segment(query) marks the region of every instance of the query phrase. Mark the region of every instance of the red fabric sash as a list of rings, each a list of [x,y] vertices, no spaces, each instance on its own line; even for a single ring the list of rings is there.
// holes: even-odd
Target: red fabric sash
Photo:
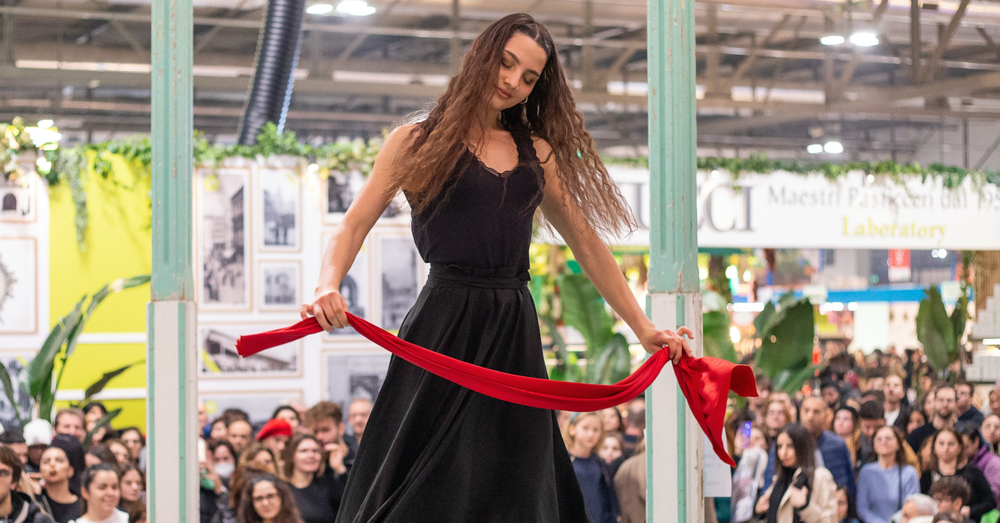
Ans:
[[[509,374],[477,366],[416,345],[401,339],[363,319],[347,313],[349,324],[361,335],[403,359],[429,372],[471,390],[502,400],[532,407],[580,412],[588,412],[616,406],[633,399],[650,386],[669,359],[668,351],[659,351],[647,359],[632,375],[613,385],[605,385],[565,382]],[[722,444],[721,438],[728,394],[730,390],[744,397],[757,396],[753,371],[749,367],[710,357],[692,358],[686,356],[673,368],[681,389],[702,429],[709,438],[717,455],[731,466],[736,466]],[[243,358],[323,330],[314,318],[308,318],[292,326],[268,332],[239,337],[236,349]]]

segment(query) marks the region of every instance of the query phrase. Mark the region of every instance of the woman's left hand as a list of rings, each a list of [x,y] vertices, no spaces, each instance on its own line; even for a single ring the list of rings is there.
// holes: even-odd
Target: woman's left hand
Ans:
[[[668,330],[650,330],[649,333],[639,337],[644,349],[651,355],[662,349],[668,348],[671,361],[675,364],[679,363],[682,355],[692,356],[691,348],[685,336],[693,340],[694,334],[692,330],[686,327],[681,327],[676,332]]]
[[[808,499],[808,487],[797,488],[793,487],[790,490],[789,501],[792,506],[797,509],[805,506]]]

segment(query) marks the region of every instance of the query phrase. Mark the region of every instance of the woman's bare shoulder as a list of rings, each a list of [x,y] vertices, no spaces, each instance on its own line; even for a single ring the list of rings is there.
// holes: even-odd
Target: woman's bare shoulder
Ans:
[[[552,146],[544,139],[537,136],[532,136],[533,144],[537,157],[543,164],[548,162],[552,152]]]
[[[381,148],[386,149],[394,150],[409,144],[412,139],[416,136],[416,133],[419,128],[419,124],[416,123],[412,124],[405,124],[395,128],[387,135],[386,139]]]

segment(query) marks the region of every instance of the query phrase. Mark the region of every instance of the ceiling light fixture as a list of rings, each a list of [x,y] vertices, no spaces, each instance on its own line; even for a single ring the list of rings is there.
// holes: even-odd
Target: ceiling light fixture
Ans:
[[[819,40],[822,45],[829,46],[834,46],[844,44],[846,40],[842,35],[834,35],[827,35],[820,38]]]
[[[823,144],[819,144],[818,143],[814,144],[811,144],[807,146],[807,152],[811,154],[817,154],[823,152],[824,148]]]
[[[850,36],[850,41],[853,45],[861,47],[869,47],[879,45],[879,38],[874,32],[863,32],[865,31],[855,33]]]
[[[844,148],[842,144],[838,141],[832,141],[824,143],[823,147],[824,151],[829,154],[839,154],[843,152]]]
[[[337,5],[336,9],[338,13],[345,14],[352,16],[368,16],[373,14],[376,12],[376,8],[370,5],[364,0],[343,0]]]
[[[317,3],[309,6],[306,10],[307,13],[311,15],[324,15],[328,14],[334,10],[333,4],[325,3]]]

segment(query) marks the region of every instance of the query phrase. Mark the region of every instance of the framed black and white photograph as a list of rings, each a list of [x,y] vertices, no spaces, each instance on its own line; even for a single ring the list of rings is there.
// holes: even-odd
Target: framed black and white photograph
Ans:
[[[11,379],[12,384],[19,385],[22,374],[26,372],[26,367],[34,355],[29,353],[0,353],[0,364],[4,365]],[[14,429],[20,429],[15,410],[5,394],[0,394],[0,422],[6,432]],[[32,406],[30,392],[16,385],[13,396],[24,417],[29,418]]]
[[[358,192],[364,183],[365,179],[359,171],[353,170],[346,173],[331,171],[326,181],[326,194],[324,214],[324,221],[328,223],[335,223],[341,220]]]
[[[411,237],[407,234],[385,234],[378,237],[378,258],[381,314],[380,325],[383,329],[394,331],[399,329],[407,313],[415,303],[423,279],[424,264]]]
[[[35,222],[37,214],[36,209],[37,199],[36,195],[37,179],[34,175],[29,175],[10,180],[0,179],[0,221],[7,222]]]
[[[0,334],[32,334],[37,332],[38,324],[37,242],[35,238],[0,238]]]
[[[346,409],[352,399],[362,397],[375,401],[385,379],[391,356],[389,352],[363,352],[359,351],[355,352],[328,351],[324,352],[325,376],[325,399],[341,404]]]
[[[199,399],[205,406],[206,413],[210,419],[215,419],[227,409],[236,408],[243,410],[249,415],[251,424],[256,432],[268,421],[276,408],[285,405],[295,405],[304,403],[302,390],[276,390],[274,391],[241,391],[207,392],[199,393]]]
[[[203,310],[220,311],[232,311],[249,310],[251,306],[250,261],[251,253],[246,240],[250,239],[249,168],[219,168],[215,170],[201,169],[197,170],[197,210],[196,217],[198,256],[199,309]]]
[[[300,295],[301,284],[300,269],[301,263],[295,260],[289,261],[262,261],[259,264],[260,283],[258,287],[260,300],[259,308],[263,311],[297,311],[302,303]]]
[[[302,345],[300,340],[266,350],[246,358],[241,357],[237,352],[236,343],[239,336],[267,331],[286,326],[258,323],[214,325],[199,324],[198,334],[200,354],[200,377],[205,378],[292,377],[301,376]]]
[[[264,251],[273,251],[296,252],[300,249],[301,225],[300,211],[301,205],[301,179],[295,171],[290,169],[276,169],[260,168],[259,175],[262,213],[259,213],[260,249]]]
[[[359,317],[370,321],[371,301],[371,290],[369,260],[370,249],[368,247],[368,242],[365,242],[359,251],[352,266],[340,283],[339,291],[347,303],[349,312]],[[337,329],[332,333],[322,333],[325,341],[334,341],[343,340],[351,337],[362,338],[352,327],[342,329]],[[322,244],[324,249],[329,242],[332,234],[328,232],[322,235]]]

